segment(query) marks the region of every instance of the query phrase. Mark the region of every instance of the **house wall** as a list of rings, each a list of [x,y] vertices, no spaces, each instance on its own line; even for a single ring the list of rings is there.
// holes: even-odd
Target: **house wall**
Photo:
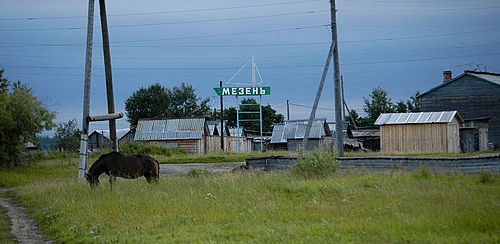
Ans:
[[[212,153],[219,152],[221,151],[220,140],[220,136],[206,136],[208,137],[204,137],[204,143],[206,143],[206,148],[205,153]],[[234,152],[234,153],[238,152],[238,138],[225,136],[224,139],[224,151],[227,152]],[[240,137],[240,152],[244,153],[253,151],[252,150],[252,140],[249,138],[244,137]]]
[[[169,148],[176,148],[181,149],[194,154],[203,153],[202,140],[198,139],[199,140],[193,139],[187,139],[183,140],[175,140],[155,141],[148,141],[148,143],[155,145],[163,146]]]
[[[384,125],[380,127],[381,133],[380,137],[381,147],[381,153],[407,153],[411,154],[434,153],[445,153],[449,152],[448,141],[448,133],[450,136],[454,133],[449,132],[448,126],[444,123],[438,124],[416,124],[394,125]],[[458,125],[456,128],[456,134],[458,137]],[[459,142],[459,138],[455,139],[451,139]],[[454,149],[450,152],[456,152]]]
[[[452,111],[456,110],[464,120],[486,117],[490,118],[488,132],[488,141],[493,143],[495,148],[500,148],[500,86],[482,80],[468,75],[425,95],[420,98],[423,112],[442,111]]]
[[[88,146],[89,150],[93,150],[110,147],[110,140],[107,138],[98,133],[94,133],[90,135],[88,139]]]

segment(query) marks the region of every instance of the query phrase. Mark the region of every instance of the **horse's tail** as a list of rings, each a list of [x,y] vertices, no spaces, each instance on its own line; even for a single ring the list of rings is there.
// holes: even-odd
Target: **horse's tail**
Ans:
[[[154,160],[156,164],[154,165],[156,176],[159,177],[159,166],[160,168],[159,163],[155,158]]]

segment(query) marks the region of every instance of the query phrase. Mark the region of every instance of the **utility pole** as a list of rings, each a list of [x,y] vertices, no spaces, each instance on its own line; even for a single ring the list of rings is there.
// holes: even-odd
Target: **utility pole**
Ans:
[[[287,120],[290,120],[290,115],[289,112],[290,114],[289,107],[289,101],[287,98]]]
[[[344,92],[343,77],[342,75],[340,76],[341,80],[341,87],[342,91],[341,89],[342,95],[342,120],[345,121],[345,115],[346,117],[345,110],[345,105]]]
[[[105,0],[99,0],[100,8],[101,26],[103,46],[104,60],[105,68],[106,86],[107,96],[108,114],[112,114],[115,113],[113,87],[112,79],[111,58],[109,44],[109,38],[107,20],[105,2]],[[116,120],[112,118],[109,122],[110,138],[112,146],[112,151],[118,151],[117,143],[116,130]]]
[[[224,112],[223,101],[223,97],[221,94],[220,99],[221,115],[220,120],[221,118],[221,130],[220,134],[221,138],[221,150],[223,153],[224,149],[224,121],[223,123],[224,117]],[[220,87],[222,90],[223,85],[221,80],[220,83]]]
[[[89,121],[88,121],[90,106],[90,96],[91,74],[92,55],[93,33],[94,11],[94,0],[89,0],[88,13],[87,35],[86,48],[85,74],[84,89],[84,94],[82,126],[82,132],[80,142],[79,162],[78,181],[81,182],[83,181],[86,171],[88,163],[88,137]]]
[[[332,40],[332,44],[334,47],[334,54],[333,52],[334,60],[334,86],[335,108],[336,131],[337,133],[337,153],[338,157],[344,157],[343,146],[343,136],[342,129],[343,131],[342,108],[340,86],[340,71],[339,67],[338,46],[337,30],[336,21],[336,15],[335,0],[330,0],[331,6],[331,20]]]
[[[336,21],[336,17],[335,0],[330,0],[331,8],[331,21],[332,41],[329,52],[326,64],[325,65],[322,77],[319,85],[314,103],[306,129],[303,141],[299,151],[299,157],[301,156],[303,148],[306,147],[312,124],[316,112],[326,76],[328,71],[329,66],[332,56],[334,57],[334,86],[335,108],[336,129],[337,133],[337,149],[338,157],[344,157],[343,148],[343,136],[342,129],[343,125],[341,112],[342,110],[341,105],[340,83],[339,70],[338,47],[337,34]]]

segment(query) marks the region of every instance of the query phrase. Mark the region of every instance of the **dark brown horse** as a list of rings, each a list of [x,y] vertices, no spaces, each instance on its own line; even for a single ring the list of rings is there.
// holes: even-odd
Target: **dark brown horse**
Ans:
[[[144,176],[149,183],[152,181],[158,182],[159,174],[159,165],[158,161],[151,157],[146,155],[125,155],[118,152],[113,152],[101,155],[97,161],[91,166],[88,172],[85,176],[90,185],[94,186],[99,184],[99,177],[103,172],[114,177],[120,177],[130,179],[132,179]]]

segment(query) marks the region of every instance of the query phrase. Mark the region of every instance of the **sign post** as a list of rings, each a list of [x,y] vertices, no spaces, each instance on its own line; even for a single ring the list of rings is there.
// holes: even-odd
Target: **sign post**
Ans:
[[[262,111],[262,96],[271,94],[271,87],[255,87],[257,86],[249,87],[221,87],[223,86],[217,88],[213,88],[217,95],[221,97],[226,96],[235,96],[237,103],[237,121],[238,153],[240,153],[240,132],[239,128],[240,128],[239,124],[240,120],[239,115],[241,113],[259,113],[260,133],[260,148],[263,152],[263,139],[262,130],[263,126]],[[259,96],[260,100],[259,108],[259,112],[240,112],[239,96]],[[243,121],[254,121],[250,120],[246,119]],[[253,105],[251,104],[241,104],[244,105]]]

